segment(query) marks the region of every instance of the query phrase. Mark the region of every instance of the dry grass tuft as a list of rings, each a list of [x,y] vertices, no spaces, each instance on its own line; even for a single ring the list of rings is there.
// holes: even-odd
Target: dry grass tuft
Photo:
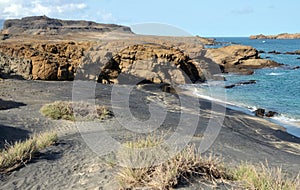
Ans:
[[[269,189],[276,190],[296,190],[300,189],[300,177],[299,173],[296,177],[290,177],[285,173],[284,173],[280,167],[274,168],[270,168],[267,163],[266,165],[262,164],[262,162],[259,166],[257,166],[246,164],[241,164],[234,172],[233,171],[235,180],[241,181],[243,184],[244,188],[250,189],[253,190],[271,190]]]
[[[164,162],[157,164],[153,164],[157,155],[162,156],[169,156],[163,146],[160,146],[162,138],[156,138],[152,136],[133,142],[129,142],[125,143],[125,146],[132,148],[130,153],[130,149],[121,153],[122,159],[122,166],[117,174],[119,182],[123,189],[132,189],[142,187],[153,189],[171,189],[183,183],[191,182],[196,178],[206,180],[213,182],[220,179],[226,179],[229,177],[224,168],[220,165],[220,160],[212,156],[206,157],[201,156],[193,145],[188,146],[181,152]],[[156,152],[149,151],[142,151],[136,154],[135,149],[147,148],[151,148],[156,147]],[[134,167],[139,163],[144,162],[151,163],[146,167]]]
[[[6,173],[16,169],[24,165],[31,160],[32,156],[36,153],[49,146],[53,144],[57,141],[57,136],[55,133],[51,132],[45,132],[34,136],[30,138],[23,142],[17,142],[11,145],[7,144],[5,149],[4,150],[0,152],[0,173]]]
[[[98,119],[104,119],[108,118],[113,115],[112,114],[106,107],[102,106],[95,106],[90,104],[79,102],[74,102],[56,101],[56,102],[49,104],[44,105],[41,109],[40,112],[45,116],[56,120],[61,119],[73,121],[78,120],[82,121]]]

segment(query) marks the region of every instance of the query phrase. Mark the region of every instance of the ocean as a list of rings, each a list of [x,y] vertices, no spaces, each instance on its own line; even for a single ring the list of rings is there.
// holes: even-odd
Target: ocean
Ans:
[[[290,69],[300,65],[300,55],[260,53],[261,58],[267,58],[286,65],[285,66],[274,68],[257,69],[253,75],[224,74],[225,79],[226,77],[225,86],[243,81],[251,80],[255,80],[257,84],[250,84],[238,86],[230,89],[224,89],[224,83],[215,83],[201,84],[197,85],[195,93],[200,96],[205,97],[224,100],[234,107],[250,114],[255,114],[252,112],[258,108],[263,108],[267,111],[271,110],[279,113],[280,114],[269,120],[278,123],[286,128],[288,132],[296,136],[300,137],[300,69]],[[236,44],[248,45],[265,52],[275,51],[285,53],[300,50],[300,39],[258,39],[252,40],[245,37],[239,38],[215,38],[217,42],[222,42],[222,45],[212,46],[208,46],[211,48],[219,47],[223,45]]]

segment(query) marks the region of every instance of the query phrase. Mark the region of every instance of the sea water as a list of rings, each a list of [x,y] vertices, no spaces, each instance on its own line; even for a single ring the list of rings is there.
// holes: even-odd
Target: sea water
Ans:
[[[300,69],[291,69],[300,65],[300,55],[278,54],[271,54],[267,52],[273,51],[285,53],[300,50],[300,39],[258,39],[252,40],[248,38],[216,38],[216,41],[223,43],[216,46],[211,46],[211,49],[225,45],[236,44],[248,45],[265,52],[259,55],[263,58],[267,58],[283,64],[284,66],[273,68],[256,69],[253,75],[224,74],[226,81],[214,84],[212,83],[201,84],[196,87],[195,93],[201,96],[224,100],[232,105],[238,106],[250,114],[258,108],[274,111],[280,114],[271,119],[271,121],[278,122],[287,128],[287,131],[299,137],[300,137]],[[229,85],[248,80],[255,80],[257,84],[250,84],[238,86],[228,89],[224,89],[224,85]]]

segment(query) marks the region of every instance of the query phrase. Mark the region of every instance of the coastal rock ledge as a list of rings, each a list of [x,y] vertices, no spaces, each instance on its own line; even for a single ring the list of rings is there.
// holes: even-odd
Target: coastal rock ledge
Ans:
[[[257,35],[252,35],[248,38],[253,39],[300,39],[300,33],[291,34],[285,33],[281,33],[283,34],[273,35],[265,35],[261,34]]]
[[[220,65],[221,71],[225,73],[232,72],[242,74],[253,74],[254,70],[252,69],[258,69],[268,67],[277,67],[281,65],[281,64],[271,60],[265,59],[260,58],[258,50],[250,46],[238,45],[230,45],[232,46],[227,46],[215,49],[208,49],[205,56],[211,59],[216,63]]]

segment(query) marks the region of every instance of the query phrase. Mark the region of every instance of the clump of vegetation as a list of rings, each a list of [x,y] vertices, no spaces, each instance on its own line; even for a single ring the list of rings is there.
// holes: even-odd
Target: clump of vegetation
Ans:
[[[82,121],[89,120],[100,119],[104,119],[108,118],[112,116],[112,114],[106,107],[102,106],[95,106],[93,105],[80,102],[72,102],[60,101],[56,101],[56,102],[49,104],[44,105],[41,109],[40,112],[45,116],[56,120],[61,119],[73,121],[78,120]]]
[[[143,138],[139,138],[123,143],[121,148],[117,155],[120,167],[116,175],[120,184],[121,188],[127,190],[139,188],[156,189],[171,189],[187,183],[191,183],[195,180],[200,181],[207,185],[211,185],[216,186],[221,183],[230,188],[257,190],[296,190],[300,189],[300,173],[295,177],[288,176],[281,168],[271,168],[266,164],[255,165],[247,164],[241,164],[234,168],[225,167],[220,158],[211,155],[207,156],[202,156],[194,145],[189,145],[180,152],[174,156],[169,156],[167,148],[162,145],[164,141],[161,136],[151,135]],[[157,157],[164,157],[169,159],[160,163]]]
[[[58,138],[56,133],[52,132],[46,132],[44,133],[38,134],[22,142],[20,141],[13,144],[7,144],[5,148],[5,149],[0,152],[0,173],[6,173],[18,168],[24,165],[31,160],[31,159],[36,153],[53,144],[57,141]]]
[[[121,167],[117,174],[119,182],[123,189],[132,189],[140,187],[145,187],[153,189],[170,189],[182,183],[192,181],[195,177],[213,182],[216,180],[227,179],[231,177],[227,173],[224,167],[220,164],[220,160],[212,156],[205,157],[200,155],[194,145],[190,145],[176,155],[164,162],[156,164],[154,163],[156,155],[163,156],[167,156],[167,152],[163,146],[160,146],[162,139],[151,136],[143,139],[140,139],[134,142],[128,142],[124,143],[124,146],[129,148],[125,152],[121,150]],[[137,154],[136,149],[146,148],[151,148],[156,147],[156,153],[149,151],[142,151]],[[148,166],[144,167],[137,166],[136,163],[147,162]],[[151,164],[150,159],[154,159]]]
[[[270,168],[267,163],[266,165],[262,164],[262,162],[259,166],[252,165],[248,164],[241,164],[238,168],[233,171],[234,179],[242,182],[244,187],[248,189],[259,190],[296,190],[300,189],[300,177],[299,173],[296,177],[293,177],[289,176],[281,170],[283,169],[279,167],[275,168]]]

